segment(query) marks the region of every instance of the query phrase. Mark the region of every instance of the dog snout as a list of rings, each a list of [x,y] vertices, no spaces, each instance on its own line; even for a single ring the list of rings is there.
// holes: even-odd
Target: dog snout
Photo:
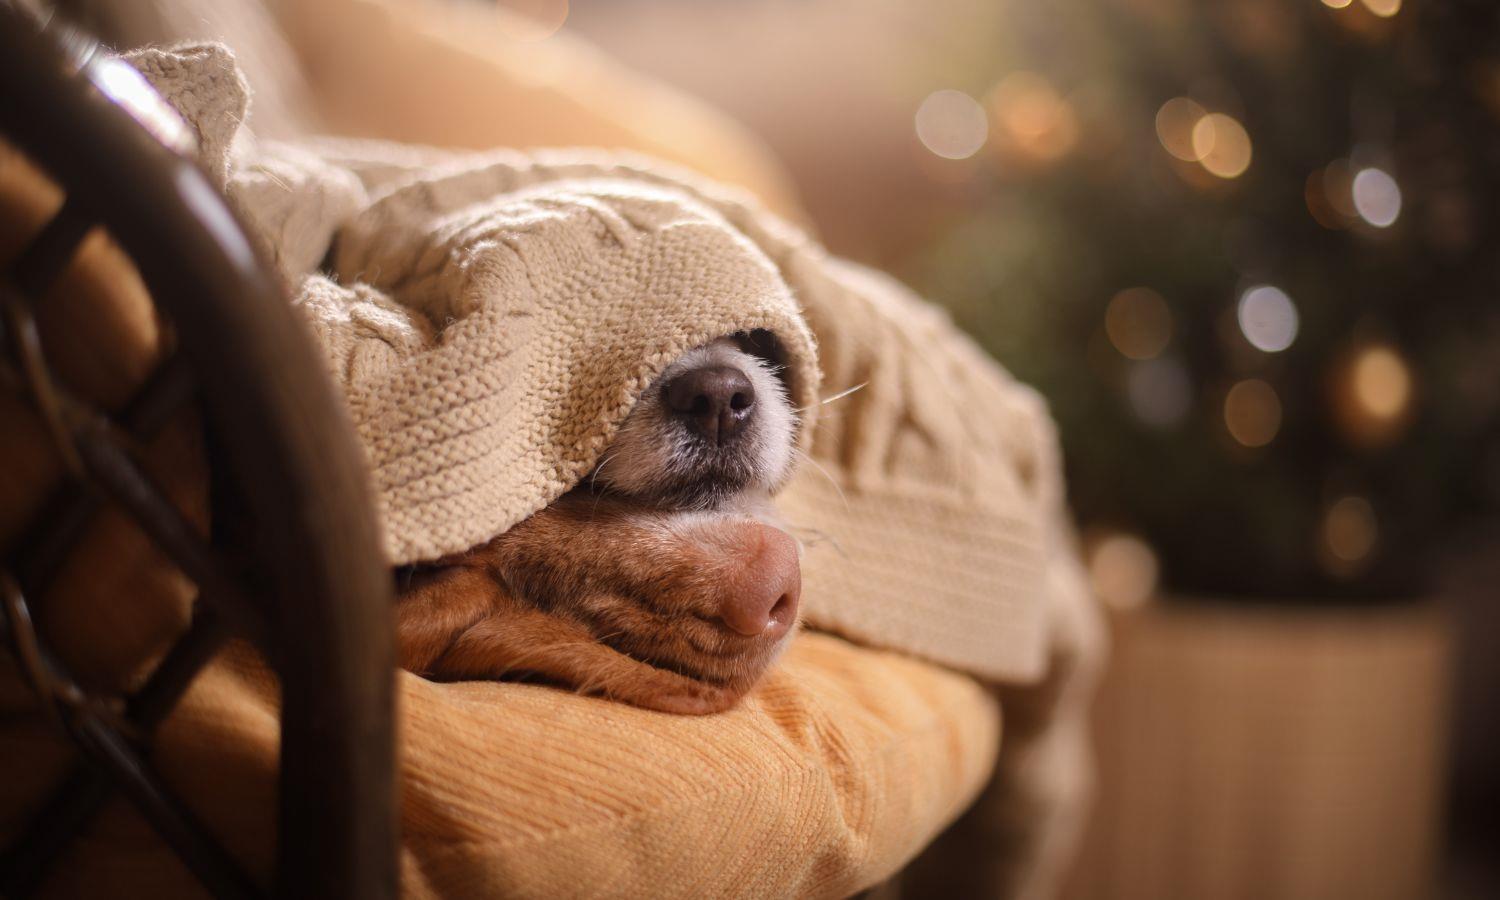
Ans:
[[[710,443],[723,444],[740,434],[752,418],[755,410],[755,389],[749,377],[738,368],[728,365],[709,365],[690,370],[672,379],[664,388],[665,404],[672,414],[687,423],[692,430]]]
[[[796,542],[782,530],[763,525],[753,525],[752,529],[758,544],[742,570],[743,574],[728,585],[721,601],[720,618],[732,630],[747,637],[760,637],[771,640],[778,639],[790,629],[796,620],[801,590],[800,565]]]
[[[786,481],[795,455],[796,416],[774,363],[739,349],[732,339],[724,338],[685,352],[669,365],[642,395],[585,481],[589,490],[634,496],[664,508],[715,510],[773,491]]]

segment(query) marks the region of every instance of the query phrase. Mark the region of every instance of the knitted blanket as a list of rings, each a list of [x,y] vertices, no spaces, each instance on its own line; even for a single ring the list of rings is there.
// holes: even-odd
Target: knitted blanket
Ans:
[[[458,552],[492,538],[561,495],[592,467],[643,388],[679,353],[724,334],[755,329],[772,335],[799,415],[805,464],[777,501],[804,543],[804,608],[808,623],[998,680],[1034,680],[1044,672],[1050,593],[1079,590],[1075,563],[1066,545],[1058,455],[1045,406],[954,329],[944,315],[886,276],[831,258],[806,236],[733,191],[648,160],[603,152],[459,153],[368,142],[259,143],[240,129],[248,94],[227,50],[206,46],[135,52],[130,59],[180,109],[199,135],[205,166],[218,177],[317,333],[367,451],[390,563],[401,564]],[[842,397],[820,411],[819,397]]]

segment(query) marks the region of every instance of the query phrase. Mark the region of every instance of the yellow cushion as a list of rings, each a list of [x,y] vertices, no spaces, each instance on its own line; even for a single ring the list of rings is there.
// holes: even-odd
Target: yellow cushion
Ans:
[[[999,708],[980,685],[963,676],[894,654],[859,648],[831,636],[808,633],[797,638],[783,663],[741,707],[709,718],[661,714],[535,685],[485,683],[437,684],[401,675],[403,889],[408,896],[574,897],[843,896],[882,881],[898,870],[971,801],[990,774],[999,739]],[[277,724],[274,681],[247,650],[235,649],[201,676],[161,733],[153,760],[234,853],[263,874],[272,868]],[[86,896],[106,887],[121,896],[172,896],[195,892],[191,877],[117,800],[114,807],[48,884],[48,894]]]

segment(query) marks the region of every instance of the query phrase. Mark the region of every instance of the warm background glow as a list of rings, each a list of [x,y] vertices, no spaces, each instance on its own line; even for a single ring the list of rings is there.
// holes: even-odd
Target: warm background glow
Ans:
[[[686,88],[739,120],[788,166],[809,223],[832,251],[888,270],[938,302],[1016,377],[1038,388],[1058,422],[1089,580],[1115,616],[1144,618],[1217,605],[1369,614],[1434,595],[1469,559],[1467,643],[1500,632],[1493,592],[1500,575],[1500,217],[1500,5],[1379,0],[764,0],[574,0],[562,29],[600,42],[628,63]],[[1129,782],[1135,791],[1101,857],[1138,877],[1101,883],[1093,896],[1122,897],[1122,885],[1218,874],[1228,854],[1172,866],[1113,855],[1162,810],[1220,809],[1218,823],[1172,822],[1150,835],[1161,852],[1217,837],[1223,854],[1240,852],[1226,834],[1248,818],[1235,803],[1271,805],[1281,786],[1261,787],[1270,762],[1226,756],[1185,795],[1171,795],[1172,764]],[[1274,641],[1243,680],[1201,686],[1156,671],[1130,635],[1117,644],[1143,684],[1197,699],[1170,715],[1209,714],[1213,692],[1270,683],[1268,672],[1348,673],[1351,657],[1287,660]],[[1461,738],[1467,775],[1453,802],[1466,809],[1500,808],[1500,735],[1492,709],[1470,704],[1468,716],[1488,739]],[[1293,840],[1293,823],[1280,822],[1257,837],[1238,892],[1167,890],[1135,896],[1257,896],[1274,891],[1275,840]],[[1173,724],[1155,696],[1141,706],[1155,726],[1120,730],[1131,748],[1149,731],[1172,749],[1151,758],[1185,763],[1241,745],[1213,731],[1191,746],[1169,744]],[[1328,862],[1315,837],[1356,838],[1398,818],[1348,812],[1294,838],[1308,858]],[[1180,658],[1206,669],[1252,658],[1216,659],[1206,647],[1245,649],[1217,632],[1203,644],[1185,639]],[[1400,851],[1363,854],[1353,867],[1365,874],[1423,851],[1407,841]],[[1325,760],[1298,770],[1320,785],[1351,767]],[[1230,797],[1213,793],[1236,764],[1251,772]],[[1352,811],[1385,796],[1383,787],[1341,796]],[[1500,873],[1486,890],[1433,891],[1432,896],[1500,896]],[[1225,728],[1249,727],[1240,710],[1227,710]],[[1392,739],[1382,748],[1409,756],[1415,745]],[[1287,687],[1288,703],[1324,694]]]
[[[508,31],[511,38],[525,42],[534,42],[544,40],[556,33],[563,27],[569,16],[569,0],[495,0],[499,5],[518,14],[519,18],[510,18],[499,20]]]

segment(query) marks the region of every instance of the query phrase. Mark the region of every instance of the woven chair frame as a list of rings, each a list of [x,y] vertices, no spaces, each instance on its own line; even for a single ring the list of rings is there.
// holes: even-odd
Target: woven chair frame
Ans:
[[[172,148],[106,89],[109,60],[91,41],[55,28],[44,29],[0,1],[0,135],[46,172],[65,192],[65,203],[0,276],[0,389],[24,396],[46,425],[68,474],[67,482],[0,563],[0,640],[37,695],[38,707],[77,748],[77,761],[0,857],[0,895],[18,898],[44,887],[47,875],[113,795],[126,798],[213,895],[378,898],[396,895],[391,578],[383,564],[360,452],[339,400],[308,335],[216,189],[180,148]],[[252,641],[275,670],[283,686],[276,864],[268,883],[233,857],[151,767],[150,738],[205,664],[233,637]],[[129,696],[98,696],[83,689],[32,624],[34,612],[90,521],[107,504],[123,511],[198,589],[192,623],[139,689]],[[173,337],[166,360],[120,413],[111,416],[81,400],[50,370],[33,314],[89,232],[104,227],[133,262]],[[138,450],[190,404],[204,421],[213,511],[212,538],[188,521],[149,477]],[[6,771],[1,778],[35,778],[35,773]]]

